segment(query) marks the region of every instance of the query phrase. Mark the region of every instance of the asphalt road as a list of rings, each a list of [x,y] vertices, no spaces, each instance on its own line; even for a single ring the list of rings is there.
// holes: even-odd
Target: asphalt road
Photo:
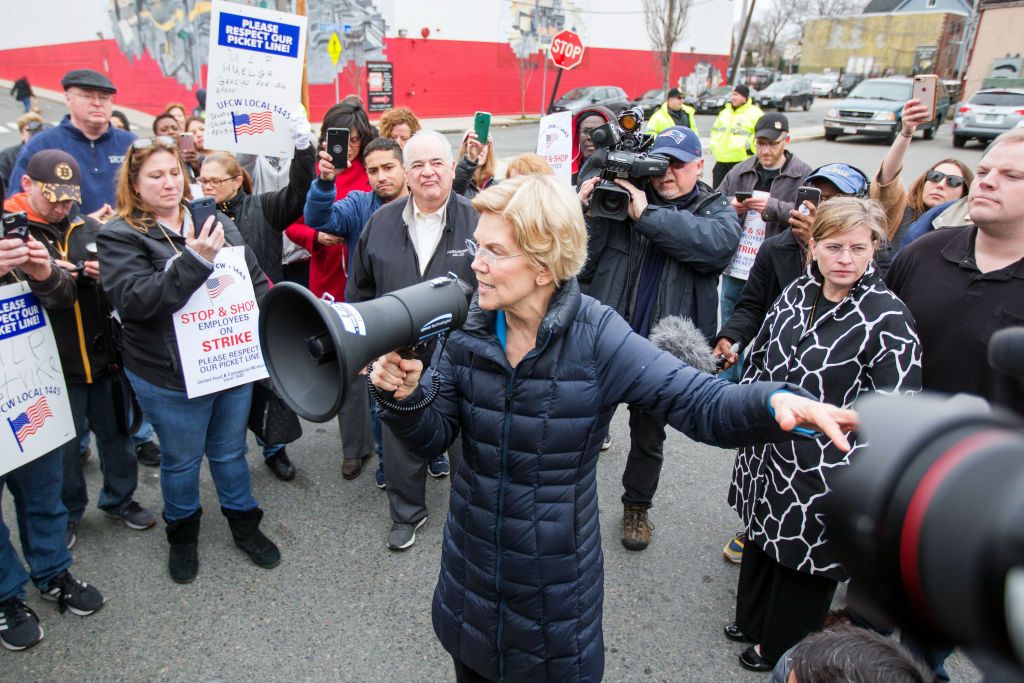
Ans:
[[[207,471],[202,476],[203,525],[198,579],[187,587],[172,583],[166,573],[167,546],[162,529],[130,531],[92,507],[83,519],[75,552],[74,575],[96,585],[108,599],[105,608],[89,618],[61,614],[30,588],[29,604],[38,612],[47,633],[44,641],[27,653],[0,652],[0,679],[15,681],[451,681],[450,660],[432,633],[429,603],[438,571],[440,541],[449,487],[447,479],[427,481],[430,516],[413,549],[394,554],[384,546],[389,523],[385,494],[374,487],[370,468],[351,483],[340,478],[340,442],[336,425],[306,423],[304,437],[288,449],[300,473],[292,483],[278,482],[265,467],[252,439],[249,453],[255,495],[266,511],[264,529],[282,547],[283,563],[269,572],[253,565],[233,546]],[[657,527],[652,546],[642,553],[626,552],[619,543],[621,478],[629,443],[625,410],[619,410],[612,426],[613,443],[599,463],[599,488],[605,567],[604,631],[607,681],[767,681],[767,676],[745,673],[735,660],[742,647],[724,639],[720,628],[732,618],[738,567],[722,560],[721,547],[737,528],[737,516],[725,503],[733,452],[694,443],[672,431],[665,445],[666,462],[652,517]],[[877,164],[885,148],[856,142],[802,142],[793,148],[812,165],[840,159],[870,170]],[[907,176],[951,151],[947,135],[933,142],[914,142]],[[137,500],[158,513],[161,506],[157,470],[141,467]],[[500,130],[500,153],[529,150],[530,125]],[[975,680],[976,672],[959,654],[949,665],[954,681]],[[101,475],[95,457],[84,465],[94,505]],[[16,543],[17,533],[10,495],[4,495],[1,510]],[[981,155],[974,149],[957,153],[963,160]],[[13,120],[0,103],[0,122]]]

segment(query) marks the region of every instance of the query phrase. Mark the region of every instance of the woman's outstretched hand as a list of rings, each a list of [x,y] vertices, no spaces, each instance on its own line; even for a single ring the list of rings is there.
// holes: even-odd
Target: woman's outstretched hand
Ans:
[[[843,452],[849,452],[851,448],[845,434],[858,428],[860,419],[856,412],[802,397],[796,394],[781,391],[771,395],[770,404],[775,413],[776,423],[785,431],[791,431],[798,427],[819,431],[824,434]]]

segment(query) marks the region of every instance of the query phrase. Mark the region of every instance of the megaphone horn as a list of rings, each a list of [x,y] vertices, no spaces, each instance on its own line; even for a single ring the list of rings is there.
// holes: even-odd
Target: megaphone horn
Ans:
[[[271,288],[261,308],[259,324],[262,351],[273,384],[283,399],[298,415],[315,422],[326,422],[337,414],[344,399],[346,386],[369,362],[390,351],[419,344],[459,328],[465,323],[473,290],[468,283],[450,275],[407,287],[363,303],[349,304],[318,299],[307,289],[293,283],[280,283]]]

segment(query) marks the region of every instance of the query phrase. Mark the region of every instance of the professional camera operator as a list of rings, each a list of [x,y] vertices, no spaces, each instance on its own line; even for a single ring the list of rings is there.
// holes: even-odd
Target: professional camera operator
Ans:
[[[738,218],[728,199],[699,181],[704,164],[700,139],[692,129],[677,126],[665,130],[655,139],[651,153],[669,158],[669,169],[662,177],[652,178],[646,191],[627,180],[617,179],[615,183],[629,192],[628,218],[618,221],[587,216],[591,262],[579,277],[586,293],[619,312],[644,338],[662,317],[679,315],[691,319],[708,339],[713,339],[718,317],[718,279],[738,246],[741,230]],[[623,476],[624,496],[623,545],[629,550],[643,550],[649,544],[653,527],[647,514],[657,487],[662,464],[665,423],[642,409],[630,407],[631,447]],[[600,178],[591,178],[582,184],[578,196],[587,208]]]

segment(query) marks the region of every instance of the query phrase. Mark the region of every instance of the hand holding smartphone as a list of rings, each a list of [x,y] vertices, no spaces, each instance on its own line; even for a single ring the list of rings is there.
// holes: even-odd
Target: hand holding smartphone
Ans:
[[[213,197],[204,196],[191,201],[189,205],[193,223],[193,237],[198,237],[204,226],[208,218],[216,215],[216,208],[215,201]]]
[[[912,99],[917,99],[923,105],[928,106],[928,115],[927,122],[935,119],[937,99],[938,76],[934,74],[914,76],[913,83]]]
[[[326,136],[326,149],[331,156],[333,166],[339,171],[348,168],[348,148],[350,131],[346,128],[328,128]]]
[[[735,193],[735,197],[738,202],[744,202],[752,198],[752,192],[737,191]]]
[[[183,153],[188,152],[193,152],[196,150],[195,139],[191,133],[181,133],[178,138],[178,144],[179,152]]]
[[[474,131],[480,144],[487,145],[489,134],[489,129],[491,121],[491,113],[479,111],[474,114]]]
[[[813,206],[817,207],[820,201],[821,195],[820,189],[809,186],[802,186],[797,189],[796,206],[797,210],[805,215],[809,215],[810,211],[804,204],[805,201],[810,202]]]

